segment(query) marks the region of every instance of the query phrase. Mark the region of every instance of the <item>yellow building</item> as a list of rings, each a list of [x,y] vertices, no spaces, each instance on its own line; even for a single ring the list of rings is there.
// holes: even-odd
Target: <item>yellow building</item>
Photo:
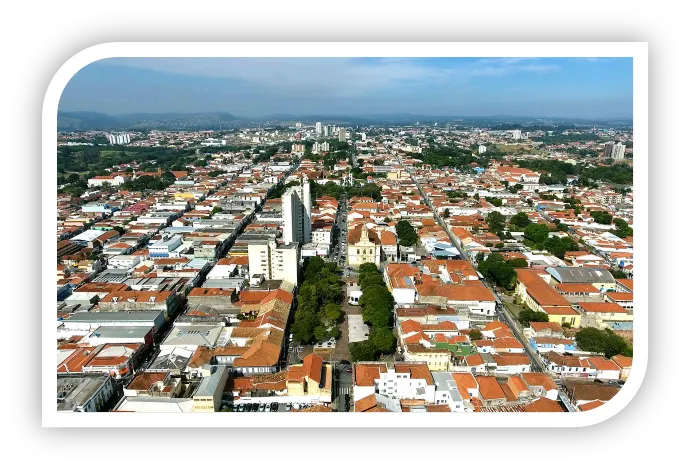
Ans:
[[[365,263],[373,263],[378,267],[381,261],[381,242],[378,234],[374,231],[369,229],[362,224],[355,227],[348,232],[348,266],[358,266]]]
[[[571,307],[546,307],[541,309],[549,316],[549,322],[554,322],[563,325],[570,325],[570,327],[578,328],[581,327],[581,322],[582,318],[581,314],[576,311]]]
[[[444,349],[427,348],[420,344],[407,344],[404,349],[403,354],[406,361],[426,363],[430,371],[448,371],[450,363],[451,351]]]
[[[286,380],[287,392],[288,396],[308,396],[314,398],[318,397],[321,402],[330,402],[332,395],[332,366],[324,363],[321,357],[313,353],[305,357],[302,365],[291,365],[288,371]]]

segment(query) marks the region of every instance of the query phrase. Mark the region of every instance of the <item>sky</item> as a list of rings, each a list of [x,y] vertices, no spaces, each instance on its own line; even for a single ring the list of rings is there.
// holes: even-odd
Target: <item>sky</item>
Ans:
[[[440,116],[486,116],[499,115],[586,118],[632,118],[632,58],[110,58],[95,62],[81,69],[69,82],[62,94],[59,109],[63,111],[90,111],[111,114],[174,112],[225,112],[242,117],[257,117],[279,114],[305,115],[316,114],[356,116],[407,113]]]

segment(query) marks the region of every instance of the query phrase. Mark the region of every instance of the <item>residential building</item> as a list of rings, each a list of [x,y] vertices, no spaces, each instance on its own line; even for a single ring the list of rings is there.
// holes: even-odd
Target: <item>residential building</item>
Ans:
[[[300,185],[291,187],[282,195],[283,225],[283,239],[285,243],[307,243],[311,241],[311,208],[312,204],[310,190],[309,180],[304,176]]]
[[[268,280],[286,280],[291,283],[296,285],[298,281],[299,257],[299,246],[297,243],[283,244],[278,244],[274,241],[253,243],[248,244],[249,264],[249,274],[251,279],[262,277]]]

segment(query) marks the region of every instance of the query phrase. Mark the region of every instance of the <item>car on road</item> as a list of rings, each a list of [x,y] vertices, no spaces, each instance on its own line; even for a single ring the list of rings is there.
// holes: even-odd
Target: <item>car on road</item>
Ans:
[[[240,407],[236,404],[232,406],[232,410],[233,412],[237,412],[238,411],[238,407]]]
[[[233,411],[236,412],[243,412],[244,410],[244,404],[241,404],[233,406]]]
[[[265,403],[261,403],[259,407],[259,411],[261,411],[261,412],[265,411],[266,405]]]
[[[279,404],[276,402],[272,403],[271,403],[270,407],[270,411],[273,412],[277,412],[279,407]]]
[[[290,411],[292,408],[293,407],[291,403],[287,403],[285,406],[287,411]]]
[[[353,373],[351,372],[353,371],[351,367],[348,368],[347,369],[346,367],[345,372],[349,373]]]
[[[260,406],[260,404],[258,403],[254,403],[253,405],[252,403],[251,411],[253,412],[257,412],[259,410]]]

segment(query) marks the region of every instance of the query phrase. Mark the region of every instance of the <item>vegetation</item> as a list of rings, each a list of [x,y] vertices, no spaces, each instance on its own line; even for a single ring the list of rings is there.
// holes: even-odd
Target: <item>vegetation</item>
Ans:
[[[612,223],[612,216],[610,213],[603,211],[592,211],[591,210],[590,215],[596,223],[601,224],[607,225]]]
[[[396,226],[396,232],[398,237],[398,241],[400,245],[408,247],[416,244],[418,240],[418,236],[415,228],[406,220],[400,220]]]
[[[600,330],[600,329],[589,327],[580,330],[576,335],[577,346],[582,350],[597,353],[602,353],[608,358],[625,352],[632,355],[632,350],[623,338],[617,335],[609,329]]]
[[[491,253],[487,258],[478,264],[478,270],[485,278],[489,279],[501,287],[511,290],[515,288],[517,276],[514,266],[507,262],[505,260],[499,253]]]
[[[524,232],[525,238],[536,243],[543,243],[548,237],[549,233],[549,229],[547,225],[543,224],[534,223],[530,223],[526,228]]]
[[[518,318],[519,322],[525,327],[528,327],[530,322],[549,322],[549,318],[547,314],[543,312],[539,311],[535,311],[530,309],[524,309],[519,313]]]
[[[428,164],[434,167],[458,167],[465,166],[477,161],[472,154],[472,150],[459,148],[455,146],[431,146],[423,151],[421,158],[424,164]]]
[[[505,216],[496,211],[492,211],[486,218],[486,220],[489,226],[490,231],[496,234],[500,232],[504,231],[505,225]]]
[[[395,347],[396,340],[392,331],[394,299],[384,284],[382,276],[373,262],[360,265],[359,276],[359,284],[363,292],[360,301],[362,308],[362,318],[370,327],[369,339],[363,341],[350,344],[350,352],[354,361],[373,360],[380,354],[391,353]]]
[[[295,341],[302,344],[307,344],[338,336],[339,332],[338,323],[342,318],[342,313],[340,309],[341,293],[341,282],[336,263],[326,263],[321,257],[311,257],[306,262],[301,285],[297,299],[298,306],[295,313],[295,319],[292,329]]]
[[[474,341],[479,340],[480,340],[484,337],[483,336],[480,330],[476,329],[471,329],[469,332],[469,338]]]
[[[347,198],[356,197],[370,197],[377,202],[381,200],[381,187],[372,183],[359,186],[341,186],[333,182],[329,182],[324,185],[317,184],[314,180],[310,180],[312,198],[316,198],[324,196],[330,196],[338,199],[344,194]]]
[[[531,222],[528,217],[524,212],[520,212],[510,218],[510,224],[515,226],[519,228],[526,228]]]
[[[503,205],[502,199],[495,197],[485,197],[486,201],[490,203],[496,207],[499,207]]]
[[[633,236],[633,229],[629,227],[629,226],[625,220],[618,218],[612,220],[616,227],[616,231],[615,229],[612,233],[621,238],[625,238],[628,237]]]

